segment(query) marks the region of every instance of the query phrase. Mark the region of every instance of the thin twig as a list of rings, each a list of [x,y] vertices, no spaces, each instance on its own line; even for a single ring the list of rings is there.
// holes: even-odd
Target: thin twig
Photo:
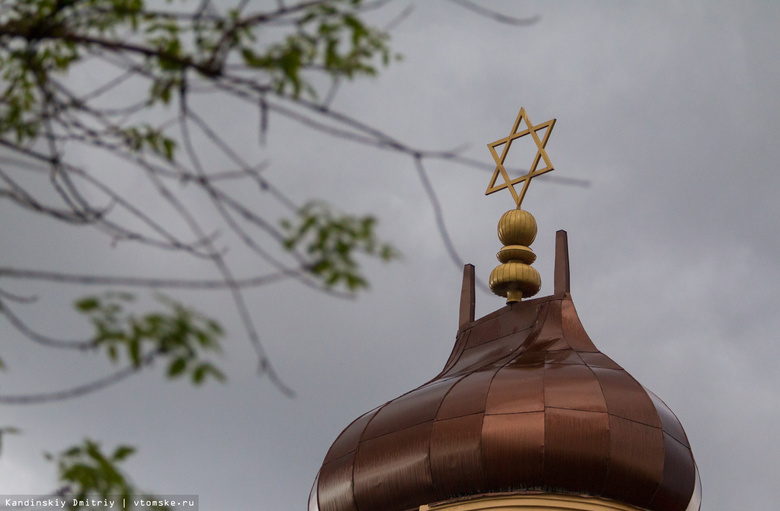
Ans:
[[[58,339],[38,333],[31,328],[14,313],[10,309],[7,304],[0,301],[0,313],[21,333],[29,339],[43,346],[64,349],[74,349],[82,351],[92,349],[96,346],[92,340],[80,340]]]
[[[292,278],[306,271],[302,268],[283,270],[265,275],[235,280],[231,285],[220,279],[164,279],[141,277],[85,274],[72,274],[49,271],[16,268],[0,267],[0,279],[8,279],[42,281],[85,286],[115,286],[160,289],[219,290],[224,290],[232,285],[241,288],[255,288]]]
[[[91,382],[67,389],[57,391],[31,394],[5,395],[0,395],[0,404],[5,405],[26,405],[62,401],[79,397],[105,389],[122,381],[133,375],[138,374],[141,368],[152,363],[159,353],[153,352],[142,357],[138,366],[132,365],[117,371],[107,376],[95,380]]]
[[[450,0],[450,1],[471,11],[477,14],[488,18],[500,23],[518,26],[529,26],[537,23],[542,18],[538,15],[528,18],[519,18],[508,16],[494,10],[488,9],[469,0]]]
[[[430,203],[433,208],[438,231],[443,242],[450,259],[458,269],[462,269],[464,265],[464,260],[459,256],[446,226],[442,209],[433,187],[429,179],[421,158],[419,156],[414,159],[418,175],[419,176]],[[481,281],[477,281],[477,286],[488,294],[492,294],[487,286]]]

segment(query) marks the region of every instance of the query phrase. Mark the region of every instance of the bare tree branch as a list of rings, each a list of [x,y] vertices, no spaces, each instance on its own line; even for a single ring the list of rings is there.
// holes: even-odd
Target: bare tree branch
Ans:
[[[61,401],[79,397],[103,390],[124,380],[140,372],[141,367],[150,365],[159,354],[155,352],[143,355],[139,368],[132,365],[117,371],[111,374],[88,383],[80,385],[67,389],[50,392],[12,395],[0,395],[0,404],[5,405],[27,405]]]
[[[42,281],[87,286],[113,286],[158,289],[220,290],[224,290],[233,285],[242,288],[252,288],[264,286],[294,277],[298,274],[307,271],[303,268],[285,270],[263,275],[242,279],[236,279],[231,285],[220,279],[198,279],[194,280],[180,279],[163,279],[143,277],[99,275],[91,274],[71,274],[40,270],[0,267],[0,278],[28,281]]]
[[[95,348],[94,342],[90,340],[74,340],[58,339],[38,333],[30,327],[15,314],[11,310],[6,303],[0,301],[0,313],[21,333],[29,339],[44,346],[65,349],[74,349],[83,351]]]
[[[496,11],[484,7],[479,5],[475,2],[468,0],[448,0],[467,9],[475,13],[501,23],[518,26],[529,26],[538,22],[542,18],[538,15],[528,18],[519,18],[508,16]]]
[[[215,94],[259,110],[258,137],[262,148],[273,119],[284,118],[329,137],[406,156],[416,172],[431,205],[445,250],[460,271],[463,265],[446,226],[444,214],[425,167],[426,160],[443,160],[479,170],[493,171],[493,165],[464,156],[462,149],[436,150],[414,146],[370,123],[333,108],[334,99],[344,81],[374,74],[394,58],[386,44],[387,32],[411,14],[410,4],[382,28],[370,27],[359,16],[366,11],[386,7],[390,0],[359,1],[319,0],[277,3],[275,8],[252,11],[249,0],[237,0],[230,8],[207,0],[202,0],[186,12],[151,8],[139,13],[110,3],[66,2],[0,5],[0,62],[7,66],[0,88],[4,110],[0,110],[0,147],[11,154],[0,157],[0,198],[56,220],[93,228],[108,236],[112,245],[128,241],[209,262],[220,278],[188,279],[72,274],[53,271],[0,267],[0,278],[79,285],[228,291],[246,334],[258,358],[258,371],[267,375],[284,394],[292,394],[271,365],[244,298],[245,290],[291,278],[318,291],[341,297],[352,297],[351,287],[343,292],[315,271],[317,258],[295,246],[288,227],[263,211],[276,210],[298,219],[309,198],[290,197],[261,171],[269,164],[265,157],[250,158],[227,137],[214,129],[194,98]],[[112,176],[81,163],[76,156],[84,150],[144,176],[145,200],[124,192]],[[252,278],[237,278],[225,254],[232,244],[252,255],[268,271]],[[36,332],[5,306],[2,311],[8,321],[28,338],[51,347],[86,347],[81,341],[56,340]],[[450,1],[499,23],[522,26],[536,23],[539,18],[512,18],[467,0]],[[101,81],[78,89],[69,78],[80,69],[100,70]],[[121,372],[96,382],[65,391],[63,395],[80,395],[128,376]],[[289,37],[270,42],[257,41],[260,29],[280,25]],[[242,193],[247,185],[258,190],[262,208],[252,203]],[[589,182],[556,176],[547,180],[585,187]],[[165,214],[150,213],[144,201],[153,201]],[[39,185],[27,185],[30,177],[41,180]],[[12,295],[2,292],[0,297],[12,302]],[[317,235],[328,236],[327,224]]]
[[[438,230],[447,252],[451,260],[457,268],[461,268],[465,265],[464,261],[458,254],[445,223],[443,212],[433,187],[431,184],[422,161],[422,157],[415,157],[416,168],[424,189],[433,208]],[[490,289],[481,281],[477,281],[477,286],[484,291],[492,295]]]

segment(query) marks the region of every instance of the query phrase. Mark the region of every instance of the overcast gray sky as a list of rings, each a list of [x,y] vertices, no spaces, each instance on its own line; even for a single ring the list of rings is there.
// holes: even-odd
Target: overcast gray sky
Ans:
[[[553,234],[560,228],[569,232],[572,292],[581,320],[597,346],[668,403],[684,424],[701,473],[704,511],[776,508],[780,429],[778,315],[780,237],[777,120],[780,116],[780,2],[479,2],[513,16],[542,16],[533,27],[503,26],[443,0],[416,2],[397,0],[373,16],[382,23],[413,5],[413,13],[393,31],[392,46],[405,56],[375,79],[343,86],[333,105],[417,147],[448,149],[467,144],[466,156],[491,164],[486,144],[507,135],[522,105],[535,123],[558,118],[547,149],[557,176],[591,181],[588,188],[534,180],[523,206],[536,217],[540,232],[534,245],[546,295],[552,291]],[[40,452],[60,450],[89,436],[109,447],[126,442],[140,448],[126,466],[140,487],[162,494],[199,493],[201,509],[304,509],[311,484],[331,442],[356,416],[427,381],[441,370],[455,341],[461,273],[448,257],[412,161],[401,156],[330,139],[280,118],[272,118],[267,148],[246,145],[247,155],[272,161],[266,175],[294,198],[324,197],[347,211],[378,214],[381,235],[393,241],[405,255],[403,261],[386,266],[370,263],[371,290],[354,302],[330,298],[291,282],[251,290],[247,295],[272,363],[298,396],[286,399],[268,380],[255,377],[255,357],[223,295],[206,293],[176,296],[221,319],[231,334],[223,360],[230,381],[195,391],[184,383],[164,383],[159,368],[99,394],[54,405],[2,408],[0,426],[19,425],[24,434],[4,438],[0,467],[0,493],[45,493],[53,487],[54,471]],[[203,270],[194,262],[176,262],[129,247],[111,248],[105,238],[52,225],[0,202],[0,264],[192,276]],[[437,161],[427,164],[455,247],[483,281],[497,262],[496,222],[513,205],[507,193],[483,196],[491,173]],[[108,370],[97,355],[87,361],[28,345],[5,321],[0,323],[7,374],[0,376],[0,391],[52,389],[80,382]],[[42,303],[26,315],[44,332],[74,334],[89,331],[69,310],[70,300],[91,290],[14,283],[5,289],[41,296]],[[228,113],[214,121],[223,134],[256,140],[257,116],[234,105],[216,105]],[[477,293],[478,317],[503,306],[503,299]],[[252,274],[250,264],[235,259],[238,271]]]

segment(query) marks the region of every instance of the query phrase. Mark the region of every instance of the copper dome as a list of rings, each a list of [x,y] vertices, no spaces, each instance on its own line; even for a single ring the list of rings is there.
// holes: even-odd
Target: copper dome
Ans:
[[[443,371],[431,381],[359,417],[344,430],[329,449],[312,490],[309,509],[324,511],[415,511],[422,505],[458,498],[491,494],[548,492],[588,496],[615,501],[650,511],[694,511],[699,508],[700,496],[697,471],[688,440],[679,420],[659,398],[639,384],[630,374],[596,348],[581,325],[569,293],[566,235],[560,230],[556,248],[555,293],[551,296],[513,303],[474,322],[473,266],[466,269],[461,307],[461,325],[454,348]]]

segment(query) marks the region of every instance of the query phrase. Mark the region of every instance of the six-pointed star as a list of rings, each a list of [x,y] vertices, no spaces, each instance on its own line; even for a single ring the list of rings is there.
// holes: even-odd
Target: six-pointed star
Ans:
[[[549,138],[555,123],[555,119],[534,126],[529,119],[524,108],[521,108],[510,135],[487,145],[497,165],[486,191],[487,195],[505,188],[509,189],[515,201],[517,208],[519,209],[532,178],[550,171],[554,170],[545,149],[546,144]],[[527,174],[511,180],[504,166],[504,162],[513,141],[529,134],[531,135],[537,147],[537,153]],[[524,182],[522,190],[519,195],[513,185]],[[528,128],[521,132],[517,131],[523,120]],[[542,158],[546,165],[544,169],[536,169],[539,163]],[[504,144],[501,156],[497,154],[496,147]],[[537,131],[545,129],[544,136],[540,141]],[[504,178],[504,183],[495,185],[499,175]]]

